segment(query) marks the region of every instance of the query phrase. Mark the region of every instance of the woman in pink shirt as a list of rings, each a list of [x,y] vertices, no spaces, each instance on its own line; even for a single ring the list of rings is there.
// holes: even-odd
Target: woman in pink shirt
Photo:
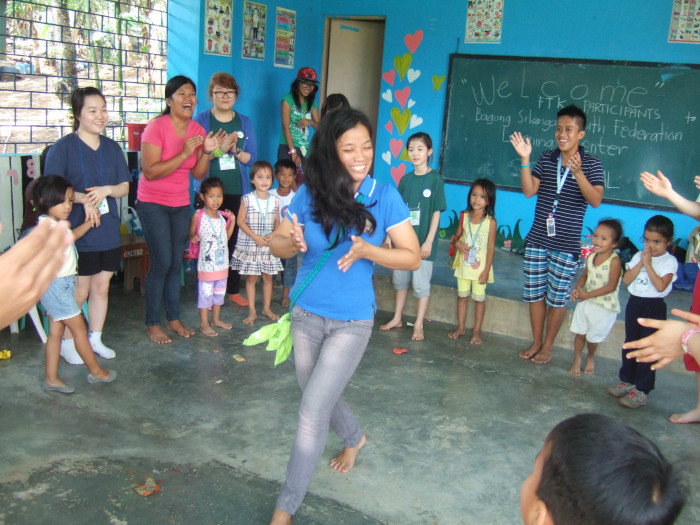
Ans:
[[[143,174],[140,180],[137,195],[139,216],[150,255],[150,265],[145,283],[146,317],[147,332],[151,341],[162,344],[173,342],[161,327],[160,310],[164,301],[168,329],[186,338],[191,337],[195,332],[180,322],[180,274],[183,254],[188,236],[190,218],[189,175],[197,179],[203,179],[209,168],[210,155],[219,147],[221,136],[210,133],[206,136],[204,129],[191,119],[197,103],[195,83],[190,79],[180,74],[170,79],[165,87],[165,99],[167,106],[162,115],[149,123],[142,136],[142,164]]]

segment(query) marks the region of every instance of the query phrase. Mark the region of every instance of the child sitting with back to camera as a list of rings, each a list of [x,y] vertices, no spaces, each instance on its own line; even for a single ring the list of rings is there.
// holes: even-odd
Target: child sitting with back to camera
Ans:
[[[667,316],[667,310],[664,298],[671,292],[672,284],[677,278],[676,274],[678,263],[675,257],[667,251],[674,238],[674,226],[671,220],[661,215],[655,215],[648,220],[644,229],[644,249],[636,253],[628,264],[623,279],[630,294],[625,313],[625,342],[635,341],[652,334],[655,330],[638,324],[638,318],[665,320]],[[642,363],[626,357],[627,350],[622,349],[622,365],[619,372],[620,383],[613,387],[608,387],[608,392],[619,399],[620,404],[629,408],[635,408],[646,405],[648,395],[655,385],[655,372],[649,363]]]
[[[686,500],[686,490],[678,470],[669,463],[654,443],[631,428],[607,416],[596,414],[579,414],[561,422],[550,432],[535,460],[533,471],[523,483],[521,491],[521,512],[524,525],[669,525],[675,522]]]
[[[224,197],[224,185],[222,180],[217,177],[210,177],[201,182],[199,195],[205,207],[196,211],[191,220],[189,236],[191,242],[200,244],[198,260],[198,306],[201,321],[200,332],[209,337],[215,337],[219,335],[211,325],[228,330],[232,328],[231,324],[220,320],[221,305],[223,305],[226,291],[229,264],[228,241],[233,234],[235,226],[235,216],[229,209],[219,213]],[[212,321],[210,326],[208,312],[210,308],[212,312]]]
[[[49,332],[45,348],[46,355],[45,378],[42,384],[43,391],[70,394],[76,390],[62,381],[57,375],[61,342],[66,326],[70,329],[75,341],[76,350],[89,370],[87,377],[88,383],[110,383],[117,377],[116,371],[100,368],[88,338],[87,328],[80,309],[75,300],[75,283],[77,272],[77,251],[73,243],[67,250],[65,263],[48,289],[42,297],[41,302],[49,316]],[[68,218],[73,207],[74,191],[67,179],[54,175],[47,175],[39,178],[33,187],[33,201],[40,215],[38,222],[51,221],[55,223]],[[80,238],[94,225],[88,220],[72,231],[73,240]]]
[[[470,294],[475,303],[475,320],[470,344],[478,345],[482,344],[481,329],[485,313],[486,283],[494,283],[492,266],[495,250],[497,224],[494,217],[496,193],[495,185],[489,179],[476,179],[469,192],[467,211],[459,225],[454,238],[454,245],[457,252],[452,268],[458,284],[457,318],[458,322],[457,329],[447,334],[451,339],[457,339],[466,333],[465,328],[468,306],[468,301]]]
[[[593,234],[593,252],[587,258],[583,273],[571,295],[571,299],[579,302],[576,306],[571,322],[570,329],[575,334],[574,347],[574,360],[569,373],[574,376],[581,376],[581,357],[584,346],[587,342],[587,356],[584,368],[584,374],[594,374],[594,358],[598,345],[606,339],[615,324],[620,308],[618,297],[619,285],[622,272],[622,263],[614,250],[619,244],[622,234],[622,225],[616,219],[604,219],[599,222]]]
[[[296,167],[293,161],[287,158],[283,158],[276,162],[274,167],[276,176],[278,183],[278,187],[270,190],[270,194],[276,196],[279,200],[279,221],[282,221],[291,202],[295,194],[294,189],[296,173]],[[297,256],[287,259],[281,259],[281,263],[283,268],[282,275],[282,280],[283,292],[281,304],[284,308],[290,306],[290,299],[289,295],[290,289],[295,283],[297,271]]]

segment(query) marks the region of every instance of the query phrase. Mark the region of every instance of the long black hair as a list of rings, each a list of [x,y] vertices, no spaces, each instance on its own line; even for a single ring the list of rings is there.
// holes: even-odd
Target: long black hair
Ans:
[[[371,138],[372,128],[366,116],[356,109],[343,108],[327,114],[321,122],[312,140],[311,152],[306,164],[305,173],[305,182],[312,199],[312,218],[320,224],[325,234],[330,239],[334,226],[338,227],[341,235],[334,238],[332,248],[355,232],[363,233],[367,222],[371,225],[370,232],[376,229],[376,220],[364,205],[355,200],[355,191],[352,178],[340,159],[337,142],[344,133],[360,125],[366,128]]]
[[[300,99],[299,92],[302,82],[303,81],[297,78],[291,83],[290,88],[290,93],[291,93],[295,103],[295,106],[302,112],[302,103]],[[310,112],[314,102],[315,96],[319,89],[318,84],[314,84],[314,86],[312,90],[305,100],[306,104],[306,112]]]
[[[487,201],[485,212],[489,216],[495,219],[496,188],[493,182],[488,179],[480,178],[473,182],[468,195],[467,212],[472,211],[471,198],[472,193],[476,187],[481,187],[486,195],[488,203]]]

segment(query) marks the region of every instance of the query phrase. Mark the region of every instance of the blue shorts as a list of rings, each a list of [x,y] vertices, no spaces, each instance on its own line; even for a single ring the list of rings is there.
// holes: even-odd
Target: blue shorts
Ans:
[[[525,250],[524,268],[525,278],[525,284],[523,297],[524,301],[530,303],[544,300],[549,307],[558,308],[566,307],[570,298],[570,285],[578,270],[578,261],[573,254],[544,248],[536,245],[528,244]]]
[[[72,318],[82,313],[75,300],[75,274],[69,276],[56,278],[42,297],[41,302],[49,316],[55,321],[61,321]]]

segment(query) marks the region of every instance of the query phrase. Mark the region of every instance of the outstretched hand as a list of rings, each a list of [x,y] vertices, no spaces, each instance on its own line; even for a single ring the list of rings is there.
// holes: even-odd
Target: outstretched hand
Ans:
[[[510,137],[510,141],[514,148],[517,154],[522,158],[529,157],[532,152],[532,146],[529,137],[523,138],[521,132],[514,132]]]
[[[670,180],[664,176],[662,172],[658,169],[657,173],[658,177],[649,172],[642,172],[640,175],[640,179],[646,189],[657,196],[668,199],[673,190]]]
[[[56,224],[47,220],[40,223],[24,238],[19,241],[9,250],[0,256],[0,296],[4,297],[0,305],[0,327],[5,327],[29,311],[39,300],[56,276],[65,259],[65,252],[72,242],[72,236],[68,229],[71,225],[66,221],[61,221]]]
[[[291,232],[291,238],[295,249],[302,253],[307,251],[308,248],[304,238],[304,232],[303,228],[299,225],[298,218],[296,214],[292,214],[293,224]]]
[[[338,267],[341,271],[346,272],[354,262],[360,259],[365,258],[364,255],[367,244],[360,236],[352,235],[351,239],[353,243],[349,251],[338,260]]]
[[[684,354],[681,342],[683,334],[690,328],[700,327],[700,316],[674,308],[671,313],[686,320],[687,322],[675,320],[661,320],[638,318],[639,325],[651,328],[657,328],[656,332],[645,338],[635,341],[624,343],[622,348],[634,350],[626,354],[627,358],[635,359],[639,362],[652,362],[651,369],[656,371]]]

